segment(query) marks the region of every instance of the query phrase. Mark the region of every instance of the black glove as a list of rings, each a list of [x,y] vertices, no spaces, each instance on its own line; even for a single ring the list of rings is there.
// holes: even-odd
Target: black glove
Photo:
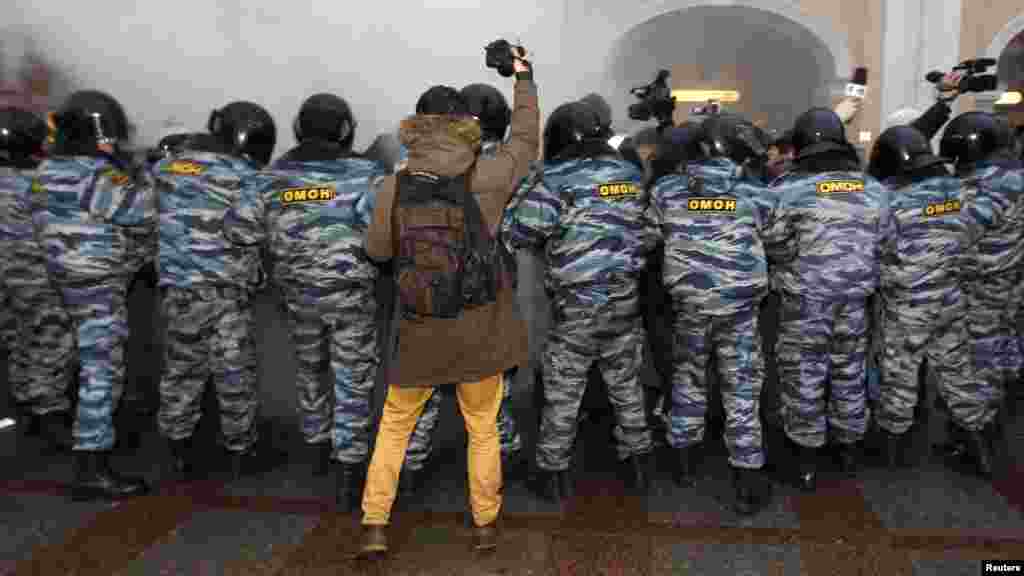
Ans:
[[[133,290],[137,282],[142,281],[151,289],[155,289],[158,284],[158,275],[155,264],[154,262],[149,262],[139,269],[133,277],[129,286],[129,293]]]

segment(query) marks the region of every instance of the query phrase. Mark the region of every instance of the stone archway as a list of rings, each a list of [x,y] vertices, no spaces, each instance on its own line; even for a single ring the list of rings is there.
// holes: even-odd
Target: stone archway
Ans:
[[[986,49],[985,57],[999,61],[1007,48],[1016,38],[1024,33],[1024,13],[1021,13],[1007,23],[993,38]],[[976,109],[990,112],[994,111],[994,104],[1006,87],[1002,80],[996,92],[979,94],[975,97]]]
[[[692,8],[704,6],[740,6],[773,13],[798,24],[813,33],[829,50],[834,60],[834,79],[845,78],[852,69],[852,60],[846,35],[835,29],[827,19],[809,16],[800,11],[797,1],[785,0],[666,0],[659,2],[649,2],[634,6],[630,6],[629,17],[618,20],[614,34],[617,39],[610,55],[608,64],[612,64],[616,59],[626,34],[638,26],[665,14],[684,11]]]
[[[669,0],[631,6],[628,14],[622,13],[608,32],[614,40],[604,67],[604,89],[616,109],[623,109],[633,102],[628,94],[628,88],[650,80],[656,68],[669,68],[682,63],[671,52],[686,44],[689,35],[680,33],[675,40],[665,31],[693,21],[689,16],[701,15],[695,20],[720,19],[728,13],[734,22],[750,31],[757,31],[756,39],[743,41],[743,32],[707,37],[706,42],[713,44],[725,36],[735,37],[738,50],[751,42],[766,42],[770,37],[777,46],[793,45],[806,54],[795,66],[800,66],[807,85],[802,93],[807,101],[789,106],[821,105],[830,101],[831,93],[840,81],[848,77],[852,69],[852,59],[845,34],[836,30],[828,20],[809,16],[800,11],[797,2],[782,0]],[[689,55],[690,60],[701,60],[702,47],[696,47],[697,55]],[[635,127],[636,123],[625,121],[621,128]],[[786,69],[789,63],[780,66],[775,62],[773,66]],[[645,47],[638,50],[637,43],[646,43]],[[721,66],[725,62],[720,62],[709,66]],[[637,56],[646,51],[648,57]],[[763,72],[765,67],[753,69]],[[749,74],[749,69],[738,74]]]

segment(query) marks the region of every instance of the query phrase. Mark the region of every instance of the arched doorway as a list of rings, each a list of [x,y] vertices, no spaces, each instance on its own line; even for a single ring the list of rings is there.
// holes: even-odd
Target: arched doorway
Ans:
[[[992,40],[986,52],[986,57],[997,60],[999,83],[998,91],[978,95],[976,99],[976,108],[983,111],[1007,113],[1014,124],[1019,125],[1024,124],[1024,104],[1012,107],[998,107],[994,104],[1005,90],[1016,90],[1024,92],[1024,12],[1010,21]]]
[[[636,99],[629,95],[629,88],[650,82],[659,67],[672,71],[672,89],[719,89],[740,91],[740,100],[725,107],[746,115],[770,128],[784,129],[791,125],[797,114],[814,105],[831,105],[831,96],[850,73],[851,62],[845,38],[827,23],[808,17],[797,10],[792,3],[783,1],[742,1],[706,3],[678,1],[661,3],[639,16],[632,25],[624,24],[609,60],[606,92],[615,109],[623,110]],[[617,117],[616,128],[632,132],[646,124],[626,119],[624,114]],[[677,119],[683,116],[692,103],[683,103],[677,109]]]
[[[1017,34],[1006,46],[1001,53],[998,62],[998,75],[1000,82],[1000,87],[1008,91],[1013,91],[1024,93],[1024,31]],[[996,112],[1007,114],[1013,126],[1024,126],[1024,101],[1015,105],[1001,106],[996,106]]]

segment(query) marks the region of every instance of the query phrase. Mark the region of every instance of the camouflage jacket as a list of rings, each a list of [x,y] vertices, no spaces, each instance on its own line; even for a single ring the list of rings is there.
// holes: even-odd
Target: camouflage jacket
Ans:
[[[947,176],[938,176],[890,191],[890,218],[888,227],[884,232],[881,250],[881,287],[886,307],[904,310],[918,308],[922,323],[930,323],[941,309],[954,309],[961,297],[957,265],[964,251],[968,237],[966,224],[961,215],[963,204],[960,180]]]
[[[543,249],[547,266],[546,287],[551,292],[636,279],[644,269],[648,255],[657,245],[660,239],[654,215],[650,208],[647,193],[642,186],[643,174],[635,165],[616,157],[574,159],[558,163],[535,166],[532,174],[522,182],[506,209],[501,226],[502,241],[510,252],[520,249]]]
[[[129,172],[105,157],[51,157],[40,164],[31,192],[33,223],[37,236],[46,253],[49,271],[56,280],[97,279],[133,275],[147,259],[151,259],[155,250],[155,230],[157,214],[157,199],[152,180],[142,171],[133,170]]]
[[[888,221],[888,193],[879,182],[861,173],[845,171],[813,174],[792,171],[775,181],[776,207],[763,236],[766,252],[772,261],[773,285],[784,293],[813,300],[844,299],[864,299],[876,291],[879,281],[879,252],[882,236]]]
[[[48,281],[43,253],[33,231],[30,192],[35,172],[11,167],[0,167],[0,252],[6,260],[7,277],[2,279],[4,284],[35,285],[46,285]]]
[[[961,263],[963,274],[972,281],[972,289],[976,296],[995,303],[1010,301],[1012,292],[1019,286],[1024,256],[1024,176],[1024,172],[996,165],[982,164],[970,174],[962,179],[965,209],[962,213],[969,231],[969,239],[966,254]]]
[[[278,161],[256,181],[246,187],[234,205],[225,215],[223,232],[230,241],[244,245],[266,244],[274,264],[273,277],[292,297],[314,302],[338,290],[357,286],[372,290],[379,271],[365,253],[365,237],[375,206],[376,190],[385,173],[378,163],[356,158],[322,161]]]
[[[181,154],[161,160],[152,168],[160,195],[160,222],[159,285],[182,288],[222,286],[246,289],[256,286],[259,273],[259,247],[243,247],[230,242],[223,234],[223,217],[239,198],[244,188],[259,174],[246,160],[214,152],[187,151]]]
[[[756,306],[768,286],[767,262],[760,234],[769,218],[773,203],[769,201],[764,189],[744,179],[738,166],[728,159],[717,158],[706,162],[690,164],[684,174],[666,176],[659,180],[651,191],[651,201],[664,238],[663,284],[673,298],[710,315],[728,315]]]

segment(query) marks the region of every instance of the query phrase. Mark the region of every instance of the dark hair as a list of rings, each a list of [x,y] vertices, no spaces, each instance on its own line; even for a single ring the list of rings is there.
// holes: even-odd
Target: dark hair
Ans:
[[[441,85],[435,85],[421,95],[416,104],[416,114],[434,115],[469,114],[469,108],[463,96],[453,87]]]

